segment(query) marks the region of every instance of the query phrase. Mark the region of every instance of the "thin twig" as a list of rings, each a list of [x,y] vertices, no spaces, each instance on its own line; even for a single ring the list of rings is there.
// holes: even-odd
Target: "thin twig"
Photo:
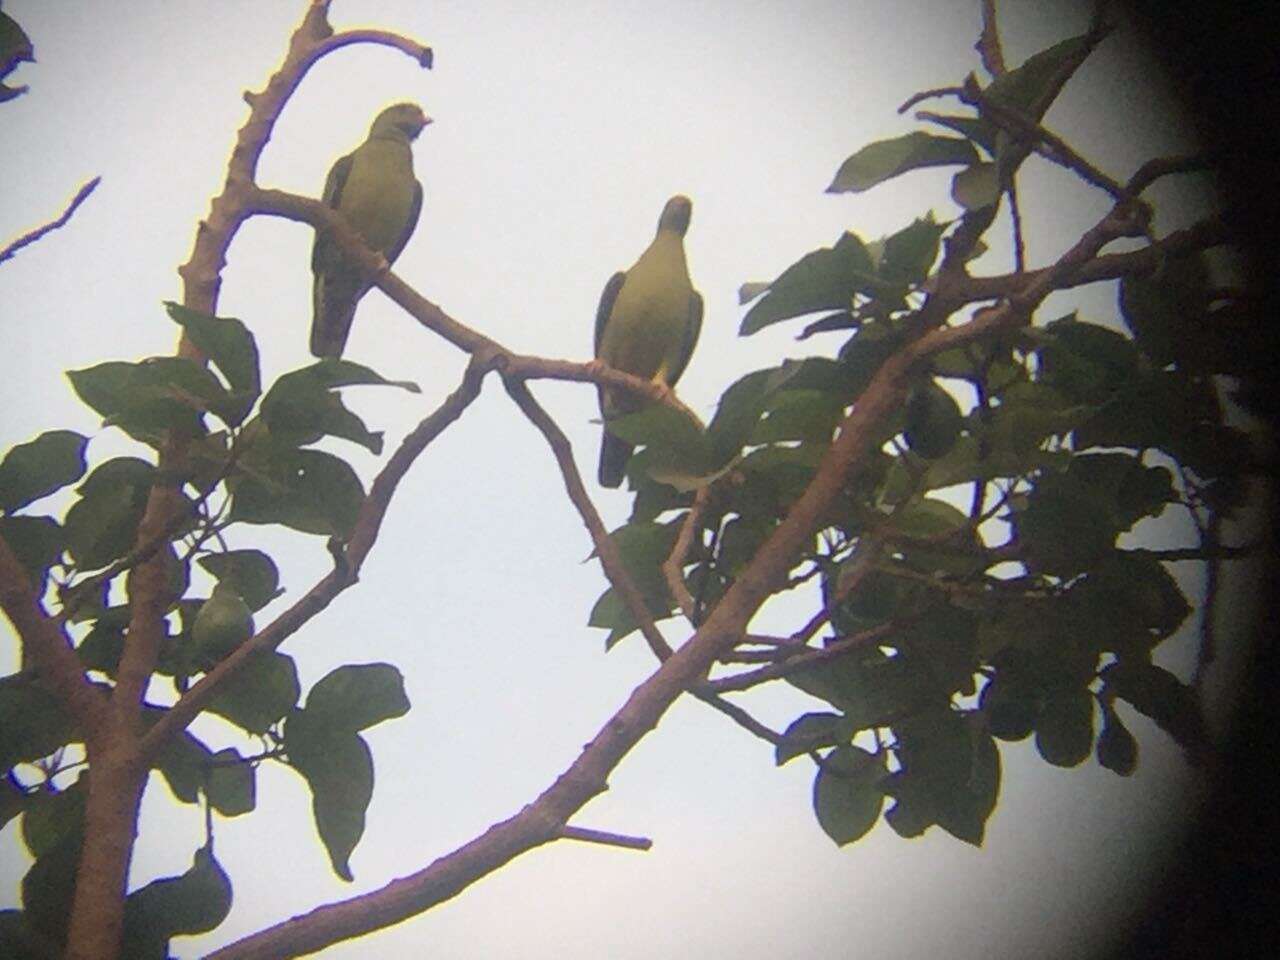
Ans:
[[[1016,274],[1024,274],[1026,269],[1025,256],[1025,247],[1019,197],[1015,179],[1011,177],[1006,192],[1009,201],[1014,245],[1014,270]]]
[[[876,641],[901,626],[900,622],[889,621],[834,641],[822,648],[806,648],[783,651],[787,659],[753,670],[705,681],[698,689],[720,693],[746,690],[764,683],[779,679],[796,672],[838,657],[854,649]]]
[[[37,228],[19,237],[0,250],[0,263],[12,258],[17,251],[37,241],[47,234],[62,227],[67,223],[78,208],[101,182],[101,176],[96,176],[81,186],[61,215],[56,219]]]
[[[670,591],[687,620],[696,627],[697,613],[695,601],[684,583],[683,568],[695,531],[701,530],[701,521],[709,496],[709,487],[700,487],[696,494],[671,550],[662,567],[663,574]]]
[[[566,491],[588,530],[609,582],[620,595],[655,656],[662,662],[671,656],[671,648],[657,628],[644,597],[627,570],[617,546],[609,535],[586,491],[574,462],[570,443],[558,426],[532,396],[523,382],[512,377],[504,377],[504,384],[515,403],[546,439],[559,466]]]
[[[565,825],[559,832],[560,838],[619,847],[644,851],[648,851],[653,844],[650,838],[624,835],[615,833]]]
[[[1143,164],[1125,185],[1126,192],[1132,196],[1138,195],[1156,180],[1165,176],[1182,173],[1206,171],[1213,168],[1214,164],[1207,155],[1189,155],[1153,159]]]

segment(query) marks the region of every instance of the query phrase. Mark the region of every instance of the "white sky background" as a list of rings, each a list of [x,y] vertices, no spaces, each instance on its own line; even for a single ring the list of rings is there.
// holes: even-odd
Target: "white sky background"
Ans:
[[[334,26],[378,26],[412,35],[436,48],[432,72],[387,47],[347,48],[316,66],[286,109],[258,169],[260,184],[317,196],[330,163],[362,141],[373,115],[390,101],[417,100],[436,121],[416,143],[416,168],[426,190],[422,220],[395,271],[454,316],[520,352],[588,360],[599,290],[649,243],[664,199],[681,191],[695,200],[687,254],[707,311],[701,340],[679,393],[705,415],[734,378],[788,355],[835,351],[841,339],[794,344],[795,323],[739,340],[738,284],[768,278],[847,228],[875,240],[928,211],[953,218],[948,173],[913,173],[865,195],[823,194],[841,160],[866,143],[915,128],[893,111],[913,91],[957,82],[977,64],[978,2],[460,3],[336,0]],[[576,824],[654,838],[647,855],[566,842],[531,853],[426,915],[325,956],[578,958],[733,957],[743,958],[1081,956],[1160,874],[1159,840],[1191,814],[1187,769],[1169,739],[1129,712],[1143,754],[1138,774],[1124,781],[1092,762],[1065,772],[1041,762],[1030,740],[1002,747],[1004,786],[981,851],[935,830],[905,842],[886,825],[841,851],[820,831],[809,805],[812,768],[799,761],[775,771],[770,749],[703,705],[682,699],[626,760]],[[368,733],[378,778],[352,886],[331,875],[301,779],[280,767],[260,767],[257,812],[216,825],[216,853],[236,884],[233,914],[212,936],[174,942],[186,958],[286,917],[403,876],[520,809],[559,773],[653,665],[638,636],[604,656],[603,633],[583,626],[604,581],[545,443],[491,378],[481,399],[425,453],[401,487],[359,584],[286,645],[308,686],[342,662],[392,661],[404,672],[413,711]],[[11,77],[32,91],[0,108],[0,239],[52,218],[79,184],[98,173],[104,181],[69,224],[0,267],[0,448],[62,426],[92,435],[91,462],[134,450],[74,399],[63,370],[171,352],[178,333],[159,301],[181,298],[177,276],[247,111],[240,92],[260,88],[281,59],[304,2],[133,0],[126,5],[9,0],[4,7],[32,36],[38,59]],[[1111,174],[1125,178],[1147,157],[1185,149],[1184,129],[1131,36],[1112,37],[1079,74],[1047,121]],[[258,219],[244,226],[230,252],[218,313],[243,318],[259,341],[265,381],[309,362],[311,230],[292,222]],[[425,391],[348,390],[347,401],[393,444],[457,385],[466,358],[419,327],[375,290],[362,304],[346,356]],[[1054,257],[1105,211],[1105,201],[1035,160],[1021,181],[1032,266]],[[199,809],[174,805],[162,780],[151,780],[132,882],[183,871],[204,833]],[[1006,1],[1002,30],[1010,64],[1085,27],[1082,3]],[[322,539],[243,528],[232,540],[276,555],[288,593],[258,623],[304,592],[329,566]],[[594,478],[600,432],[592,387],[538,383],[533,390],[568,432],[585,477]],[[14,822],[0,834],[0,905],[14,904],[27,862]],[[781,684],[740,701],[779,729],[810,703]],[[1099,285],[1057,300],[1090,320],[1114,318],[1114,287]],[[793,602],[768,608],[757,626],[792,631],[812,610]],[[1202,201],[1186,194],[1157,221],[1162,232],[1194,219]],[[630,498],[591,485],[610,527],[625,520]],[[379,464],[366,450],[341,445],[366,482]],[[238,742],[216,721],[196,727],[213,748]],[[978,269],[1009,270],[1008,248],[996,243]],[[1187,638],[1164,661],[1185,669]]]

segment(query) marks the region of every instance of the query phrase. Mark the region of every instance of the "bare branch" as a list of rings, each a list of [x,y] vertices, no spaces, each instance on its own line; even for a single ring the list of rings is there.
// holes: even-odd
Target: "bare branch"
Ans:
[[[638,850],[647,851],[652,848],[652,840],[648,838],[623,835],[614,833],[566,825],[560,831],[559,836],[564,839],[568,839]]]
[[[0,263],[12,258],[18,250],[35,242],[47,234],[62,227],[67,223],[78,208],[101,182],[101,176],[96,176],[81,186],[61,215],[54,220],[30,231],[0,249]]]
[[[694,532],[700,529],[701,519],[709,497],[709,487],[701,487],[697,492],[678,534],[671,551],[661,568],[668,587],[685,617],[692,624],[696,626],[697,613],[695,600],[686,587],[683,574],[684,563],[692,542]]]
[[[1126,192],[1133,196],[1137,196],[1156,180],[1169,175],[1210,170],[1214,165],[1208,156],[1202,155],[1183,156],[1158,158],[1148,161],[1141,166],[1125,185]]]
[[[669,658],[673,651],[656,626],[645,599],[627,570],[617,546],[610,537],[586,491],[574,462],[570,443],[558,426],[532,396],[523,382],[508,376],[504,381],[507,391],[524,414],[541,432],[549,445],[560,469],[568,496],[578,511],[590,535],[607,578],[614,589],[618,591],[654,655],[662,662]]]

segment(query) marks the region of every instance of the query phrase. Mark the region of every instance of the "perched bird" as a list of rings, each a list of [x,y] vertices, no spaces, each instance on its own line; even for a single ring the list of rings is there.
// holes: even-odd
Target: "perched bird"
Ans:
[[[417,104],[401,103],[385,108],[375,119],[365,142],[335,163],[327,176],[322,201],[339,212],[371,248],[393,263],[404,248],[418,221],[423,189],[414,176],[410,144],[431,121]],[[341,357],[349,334],[357,304],[369,288],[369,283],[322,231],[317,231],[312,256],[314,314],[310,342],[311,353],[318,357]]]
[[[701,330],[704,302],[690,281],[683,243],[691,218],[691,200],[679,194],[667,201],[661,214],[655,238],[631,268],[614,274],[604,289],[597,312],[595,331],[595,356],[612,368],[673,387],[685,370]],[[619,486],[633,447],[605,429],[598,470],[599,483],[607,487]],[[604,388],[600,392],[601,411],[606,420],[637,409],[636,399]]]
[[[2,81],[23,62],[35,62],[33,47],[28,36],[18,23],[6,14],[0,11],[0,81]],[[0,82],[0,103],[15,98],[27,90],[27,86],[12,87]]]

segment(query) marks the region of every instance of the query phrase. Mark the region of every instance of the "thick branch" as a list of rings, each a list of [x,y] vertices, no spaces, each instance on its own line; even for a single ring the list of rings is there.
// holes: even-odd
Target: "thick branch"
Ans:
[[[1174,258],[1233,242],[1235,238],[1226,221],[1219,217],[1210,217],[1138,250],[1097,256],[1069,267],[1055,278],[1055,289],[1062,290],[1097,282],[1150,273],[1166,258]],[[1043,278],[1050,268],[1046,267],[1020,274],[1015,273],[986,277],[965,277],[952,279],[947,286],[948,296],[965,303],[1006,298]]]
[[[22,643],[22,663],[35,666],[41,679],[67,708],[81,730],[87,734],[100,726],[99,721],[105,706],[86,676],[66,634],[59,624],[47,615],[40,605],[24,569],[4,538],[0,535],[0,605],[10,620]]]
[[[22,235],[0,249],[0,263],[12,258],[17,251],[37,241],[47,234],[64,226],[80,206],[100,183],[101,176],[93,178],[81,186],[61,215],[56,219]]]

